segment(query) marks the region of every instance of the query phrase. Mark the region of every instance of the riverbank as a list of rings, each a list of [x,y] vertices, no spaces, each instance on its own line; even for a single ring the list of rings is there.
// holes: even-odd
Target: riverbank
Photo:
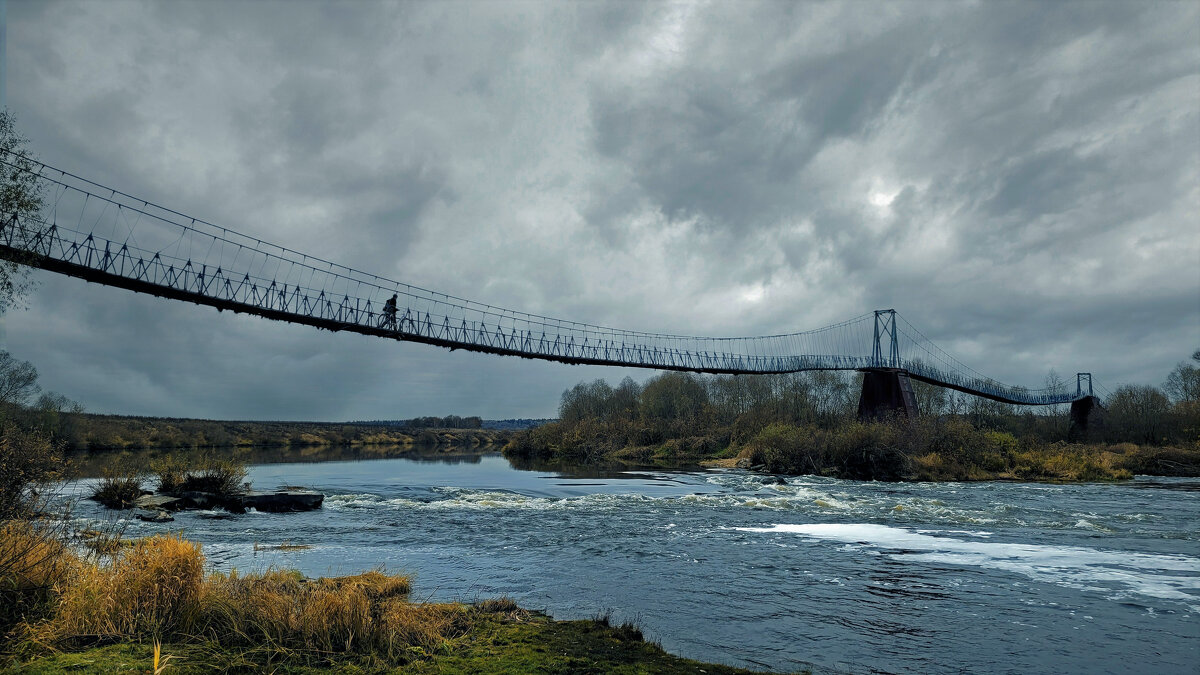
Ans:
[[[630,673],[749,675],[752,671],[686,659],[668,653],[625,628],[607,626],[601,621],[555,621],[541,613],[523,611],[507,614],[478,614],[470,632],[415,661],[397,665],[370,659],[348,659],[320,665],[269,662],[239,651],[210,644],[169,643],[161,646],[160,659],[171,657],[166,672],[185,674],[272,669],[281,673],[367,672],[380,673]],[[151,644],[127,642],[75,652],[63,652],[21,663],[15,668],[20,672],[38,674],[69,672],[103,675],[114,672],[153,672],[154,648]]]
[[[658,436],[657,442],[644,442],[650,435],[632,423],[589,420],[553,423],[515,434],[502,451],[507,457],[519,461],[609,464],[679,468],[706,466],[752,469],[777,474],[811,475],[858,480],[913,481],[978,481],[982,480],[1083,481],[1127,480],[1135,475],[1200,477],[1200,441],[1186,447],[1142,445],[1130,443],[1067,443],[979,428],[964,419],[921,419],[913,421],[902,419],[878,422],[843,421],[833,427],[771,423],[757,429],[715,428],[702,435],[689,435],[686,429]]]
[[[1173,399],[1152,387],[1119,387],[1083,426],[1072,419],[1067,405],[1031,409],[965,395],[920,382],[912,382],[917,416],[901,415],[877,421],[862,421],[858,408],[863,376],[818,371],[762,376],[708,376],[671,372],[661,373],[640,384],[627,377],[614,387],[603,380],[582,382],[561,394],[559,421],[517,433],[503,451],[514,460],[572,465],[622,463],[629,466],[694,467],[713,461],[780,474],[809,475],[856,480],[905,481],[977,481],[981,480],[1082,481],[1126,480],[1137,474],[1180,477],[1200,476],[1200,404],[1192,395],[1172,387]]]
[[[175,461],[187,466],[200,466],[214,459],[226,460],[244,465],[267,465],[287,463],[313,463],[372,460],[399,458],[445,463],[477,463],[483,453],[500,451],[504,443],[497,441],[467,446],[444,444],[431,446],[414,444],[328,445],[300,447],[280,446],[256,446],[193,448],[161,448],[70,452],[64,458],[63,474],[69,478],[86,478],[145,469],[163,461]]]
[[[64,412],[57,414],[53,422],[54,434],[66,451],[73,452],[103,452],[152,449],[175,450],[224,448],[295,448],[395,446],[435,447],[439,446],[474,447],[503,444],[511,434],[509,430],[494,429],[426,426],[416,427],[393,423],[340,423],[272,421],[236,421],[109,415]]]
[[[6,614],[8,639],[3,653],[8,668],[29,673],[141,671],[159,672],[161,665],[177,673],[269,669],[279,672],[321,672],[346,671],[438,673],[454,672],[671,673],[748,673],[752,671],[678,658],[645,639],[634,624],[612,625],[607,618],[559,622],[542,613],[526,610],[505,597],[471,604],[410,602],[411,578],[377,571],[342,577],[308,579],[295,572],[274,570],[252,575],[206,573],[199,545],[171,535],[157,535],[117,546],[97,558],[81,556],[59,540],[24,524],[6,525],[0,555],[7,563],[6,593],[21,616]]]

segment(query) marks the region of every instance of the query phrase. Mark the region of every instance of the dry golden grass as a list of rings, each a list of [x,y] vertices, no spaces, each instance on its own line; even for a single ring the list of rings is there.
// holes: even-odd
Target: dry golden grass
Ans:
[[[0,525],[0,636],[21,621],[42,615],[47,610],[56,583],[64,576],[76,557],[61,542],[58,529],[38,521],[11,521]]]
[[[380,656],[401,663],[428,653],[467,631],[470,625],[470,610],[462,605],[410,603],[411,578],[375,571],[344,577],[310,580],[296,573],[274,570],[254,575],[204,574],[201,547],[177,536],[165,535],[140,540],[127,547],[120,547],[97,563],[60,551],[46,558],[65,562],[56,567],[28,566],[38,572],[28,578],[52,587],[57,597],[45,621],[27,623],[23,632],[30,642],[47,645],[64,645],[101,639],[215,643],[262,655],[269,661],[297,657],[324,660],[340,654]],[[4,546],[21,545],[32,551],[37,551],[5,530]]]
[[[298,439],[296,438],[292,438],[292,445],[321,446],[330,445],[331,441],[326,438],[309,433],[301,433]]]
[[[56,643],[79,636],[160,636],[179,628],[193,611],[203,583],[203,561],[198,545],[174,535],[163,535],[141,540],[134,545],[118,552],[107,563],[90,563],[77,559],[56,586],[59,598],[51,620],[32,629],[40,642]]]
[[[734,456],[736,457],[731,457],[701,460],[699,463],[701,466],[715,468],[737,468],[742,458]]]
[[[254,551],[267,551],[271,550],[286,551],[308,550],[314,547],[308,544],[294,544],[287,542],[275,545],[254,543],[253,548]]]
[[[72,557],[60,541],[38,527],[36,523],[25,521],[11,521],[0,526],[0,572],[3,576],[3,590],[25,590],[52,587],[55,581],[62,577]]]
[[[346,577],[306,580],[293,573],[274,571],[255,576],[215,575],[207,580],[191,630],[192,634],[224,644],[236,644],[246,646],[267,645],[276,650],[323,655],[339,653],[373,653],[393,659],[404,659],[406,654],[435,648],[448,638],[464,633],[467,627],[467,614],[459,605],[415,604],[406,600],[411,587],[410,578],[374,571]]]
[[[373,600],[393,598],[405,598],[411,592],[411,578],[403,575],[389,575],[377,570],[374,570],[356,575],[320,579],[316,582],[321,586],[337,592],[360,592]]]
[[[526,617],[530,614],[521,608],[514,599],[508,596],[500,596],[500,597],[481,600],[474,603],[474,607],[481,612],[488,614],[496,614],[501,615],[513,620],[518,620]]]
[[[86,529],[76,534],[76,539],[88,550],[98,555],[113,555],[122,550],[136,545],[140,539],[125,539],[119,531],[104,531],[92,529]]]
[[[1060,444],[1002,454],[980,453],[963,460],[935,452],[914,456],[914,476],[920,480],[990,480],[994,479],[1076,481],[1122,480],[1133,477],[1126,465],[1128,449],[1117,446],[1107,448],[1092,446]]]

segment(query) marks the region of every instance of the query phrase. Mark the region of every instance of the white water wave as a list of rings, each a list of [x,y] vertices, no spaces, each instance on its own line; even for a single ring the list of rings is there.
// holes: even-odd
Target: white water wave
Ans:
[[[1105,593],[1113,600],[1127,599],[1129,594],[1184,602],[1193,611],[1200,611],[1200,558],[1184,555],[1158,554],[1103,550],[1083,547],[995,542],[977,538],[970,540],[927,534],[928,530],[920,531],[869,523],[814,523],[810,524],[778,524],[767,527],[734,528],[744,532],[797,534],[811,539],[836,542],[856,548],[861,547],[884,550],[892,559],[990,568],[1020,574],[1034,580]]]
[[[741,489],[734,492],[702,492],[684,495],[654,496],[625,493],[600,493],[572,496],[532,496],[510,491],[461,488],[435,488],[429,497],[402,496],[386,497],[369,493],[328,495],[325,504],[329,509],[442,510],[524,509],[529,510],[613,510],[659,506],[673,509],[686,506],[704,509],[737,508],[796,512],[817,515],[836,514],[840,517],[951,525],[970,530],[999,524],[1025,526],[1025,518],[1034,518],[1034,525],[1083,528],[1108,531],[1102,524],[1059,513],[1027,514],[1004,504],[976,507],[953,506],[940,499],[877,494],[857,495],[837,490],[822,490],[819,484],[759,485],[754,489]]]

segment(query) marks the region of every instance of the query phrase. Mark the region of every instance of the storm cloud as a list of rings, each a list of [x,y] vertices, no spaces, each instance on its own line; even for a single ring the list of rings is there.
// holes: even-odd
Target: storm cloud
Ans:
[[[1200,345],[1200,5],[1185,2],[923,3],[224,3],[8,2],[7,103],[34,152],[47,163],[238,231],[394,279],[499,306],[622,328],[702,335],[755,335],[811,329],[890,306],[977,371],[1013,384],[1039,386],[1048,372],[1090,371],[1110,389],[1123,382],[1156,383]],[[582,379],[647,377],[650,371],[575,367],[322,332],[140,295],[40,272],[26,308],[3,316],[5,348],[38,366],[44,384],[100,412],[204,417],[343,420],[457,414],[497,417],[553,416],[560,392]]]

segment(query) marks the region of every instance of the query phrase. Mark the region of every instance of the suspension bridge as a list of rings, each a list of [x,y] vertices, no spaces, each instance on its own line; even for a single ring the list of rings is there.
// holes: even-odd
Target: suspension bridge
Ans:
[[[1072,404],[1073,417],[1081,409],[1081,423],[1095,403],[1090,373],[1079,373],[1074,386],[1033,389],[1004,384],[978,373],[945,352],[892,309],[879,310],[815,330],[749,337],[701,337],[625,330],[504,309],[391,280],[258,239],[158,205],[20,155],[2,153],[0,159],[4,173],[40,199],[40,208],[0,213],[0,258],[101,284],[302,325],[479,352],[561,362],[721,374],[768,374],[823,370],[866,372],[859,413],[866,418],[896,411],[916,415],[911,379],[1006,403],[1032,406]]]

